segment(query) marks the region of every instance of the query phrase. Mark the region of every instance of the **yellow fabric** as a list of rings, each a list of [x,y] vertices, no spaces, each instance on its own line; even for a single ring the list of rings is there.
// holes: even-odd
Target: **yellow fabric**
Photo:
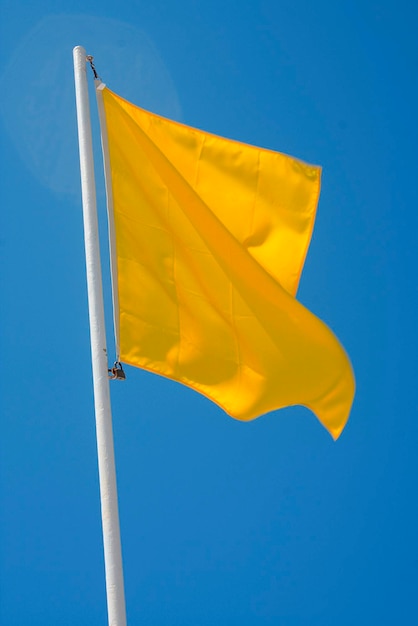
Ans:
[[[294,298],[311,236],[320,188],[320,169],[285,155],[225,139],[163,118],[136,107],[105,88],[102,93],[107,127],[115,223],[121,360],[179,381],[204,394],[235,418],[249,420],[275,409],[297,404],[310,408],[334,437],[338,437],[348,418],[354,394],[354,379],[350,363],[344,350],[330,330]]]

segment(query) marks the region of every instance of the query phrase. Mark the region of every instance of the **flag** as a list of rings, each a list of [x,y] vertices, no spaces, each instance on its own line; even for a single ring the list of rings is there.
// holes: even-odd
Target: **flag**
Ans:
[[[236,419],[249,420],[276,409],[293,405],[309,407],[335,439],[339,436],[349,416],[355,385],[351,364],[341,344],[329,328],[295,299],[312,232],[320,189],[321,169],[286,155],[233,141],[174,122],[134,106],[100,83],[98,93],[107,180],[114,264],[113,273],[116,333],[120,360],[181,382],[208,397]]]

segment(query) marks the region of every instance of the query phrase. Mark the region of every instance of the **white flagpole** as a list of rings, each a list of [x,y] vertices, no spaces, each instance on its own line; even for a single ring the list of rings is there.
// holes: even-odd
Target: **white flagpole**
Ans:
[[[126,626],[126,617],[117,494],[109,384],[101,269],[98,230],[91,125],[86,66],[86,53],[83,47],[78,46],[73,49],[81,179],[88,294],[96,427],[101,504],[108,614],[109,626]]]

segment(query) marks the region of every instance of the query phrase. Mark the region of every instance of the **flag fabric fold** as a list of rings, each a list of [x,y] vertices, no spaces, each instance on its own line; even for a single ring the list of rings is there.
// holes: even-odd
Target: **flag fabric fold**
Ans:
[[[310,408],[335,439],[347,421],[354,395],[354,377],[348,356],[330,329],[295,299],[296,293],[313,228],[320,189],[321,169],[286,155],[226,139],[166,119],[136,107],[101,85],[98,93],[103,105],[102,133],[107,172],[115,242],[114,288],[117,304],[115,313],[121,361],[172,378],[201,392],[237,419],[249,420],[281,407],[299,404]]]

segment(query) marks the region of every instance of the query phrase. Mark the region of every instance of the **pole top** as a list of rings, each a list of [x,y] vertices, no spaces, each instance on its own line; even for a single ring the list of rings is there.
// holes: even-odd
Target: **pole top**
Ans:
[[[84,47],[80,45],[73,47],[73,55],[74,59],[85,59],[86,55],[86,52]]]

